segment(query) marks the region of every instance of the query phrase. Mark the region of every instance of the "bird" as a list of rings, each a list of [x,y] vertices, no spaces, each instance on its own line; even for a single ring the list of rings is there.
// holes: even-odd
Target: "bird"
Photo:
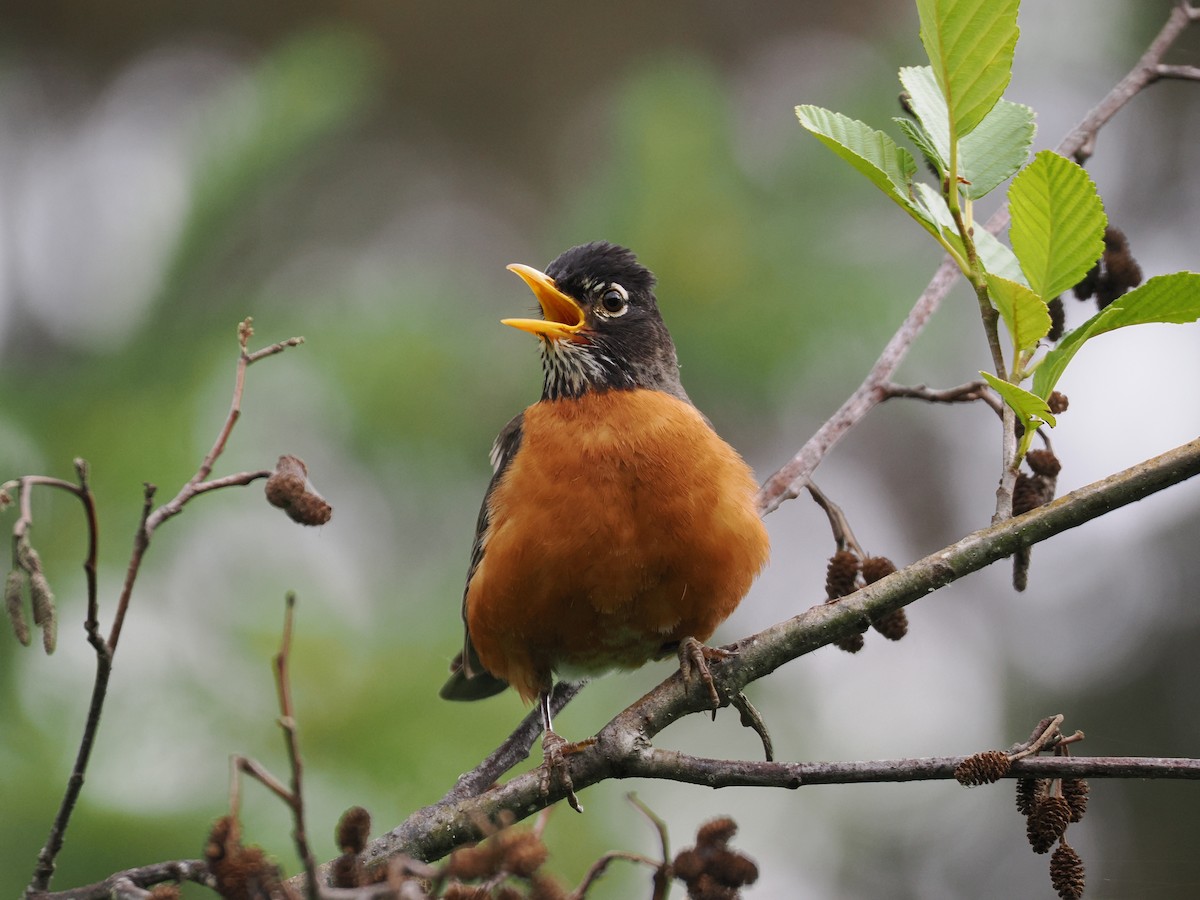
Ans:
[[[757,484],[748,465],[693,404],[681,384],[676,350],[656,303],[655,277],[628,248],[597,240],[566,250],[542,271],[519,263],[507,266],[534,292],[542,318],[502,318],[501,323],[535,335],[539,340],[543,379],[542,396],[502,428],[491,449],[492,475],[479,513],[462,604],[464,644],[439,695],[445,699],[469,701],[493,696],[511,686],[525,702],[539,701],[543,731],[543,793],[555,772],[571,805],[581,811],[562,756],[568,743],[553,731],[549,698],[555,680],[581,681],[615,669],[632,669],[677,653],[685,675],[699,671],[717,708],[720,702],[705,661],[725,654],[702,645],[739,604],[768,560],[770,541],[755,504]]]

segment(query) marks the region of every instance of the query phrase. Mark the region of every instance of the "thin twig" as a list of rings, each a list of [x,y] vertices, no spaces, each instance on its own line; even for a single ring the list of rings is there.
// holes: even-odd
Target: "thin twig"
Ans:
[[[1003,418],[1005,406],[995,393],[983,381],[977,381],[942,390],[931,389],[924,385],[911,386],[890,382],[883,384],[884,400],[905,398],[922,400],[934,403],[962,403],[979,401],[988,406],[999,418]],[[1052,442],[1049,428],[1044,426],[1037,429],[1037,434],[1046,448],[1052,450]]]
[[[973,381],[951,388],[938,390],[929,388],[924,385],[904,385],[893,382],[886,382],[880,386],[883,400],[899,398],[918,399],[934,403],[961,403],[981,401],[985,403],[999,415],[1002,405],[984,381]]]
[[[158,488],[150,483],[144,483],[143,506],[138,528],[134,537],[134,545],[119,598],[107,642],[107,648],[110,655],[114,654],[118,643],[136,579],[138,575],[144,555],[149,546],[151,534],[149,519],[152,513],[154,497]]]
[[[805,486],[811,497],[826,514],[832,531],[834,540],[839,551],[848,548],[861,558],[866,555],[854,535],[844,511],[824,494],[813,482],[809,481]]]
[[[96,653],[97,664],[87,716],[75,763],[46,842],[39,854],[27,895],[46,891],[49,887],[70,819],[83,786],[85,773],[99,727],[114,657],[139,571],[155,529],[167,519],[179,513],[188,501],[199,494],[225,487],[243,485],[270,475],[270,471],[241,473],[212,480],[207,480],[239,416],[246,368],[252,363],[303,342],[303,338],[291,338],[250,354],[246,344],[254,332],[248,318],[238,328],[239,352],[231,410],[212,447],[195,474],[172,500],[157,510],[152,509],[156,487],[148,483],[144,487],[142,513],[107,641],[100,634],[96,580],[96,562],[98,531],[94,500],[87,483],[87,466],[81,459],[75,462],[79,485],[46,476],[27,476],[22,479],[22,518],[18,520],[18,527],[28,528],[27,507],[28,488],[36,485],[56,487],[74,493],[84,503],[89,531],[89,549],[84,563],[88,595],[85,628],[88,638]]]
[[[650,858],[640,854],[624,851],[608,851],[592,864],[578,887],[567,896],[572,900],[581,900],[586,897],[589,890],[606,872],[610,864],[616,860],[620,860],[643,864],[657,870],[661,869],[661,864]],[[655,893],[652,900],[659,900],[660,895]]]
[[[286,609],[281,647],[275,659],[276,680],[281,716],[279,722],[285,736],[291,775],[290,807],[293,814],[293,837],[298,855],[304,866],[310,900],[319,900],[319,887],[316,877],[316,864],[308,841],[304,813],[304,800],[302,788],[302,761],[299,748],[289,677],[289,661],[292,643],[295,597],[294,593],[288,593],[286,599]]]
[[[240,778],[235,777],[239,774],[248,775],[268,789],[287,805],[292,808],[293,794],[289,788],[264,766],[251,757],[235,754],[230,757],[234,777],[231,786],[230,815],[236,819],[240,818],[241,800]]]
[[[635,792],[631,792],[626,795],[628,799],[654,827],[659,838],[662,860],[657,866],[653,879],[654,888],[651,900],[665,900],[669,892],[672,879],[671,865],[672,859],[670,848],[669,830],[665,821],[637,796]]]
[[[113,896],[113,886],[120,882],[125,882],[144,889],[159,884],[189,882],[212,888],[216,887],[206,860],[177,860],[157,863],[125,870],[111,875],[103,881],[52,893],[33,892],[26,895],[31,900],[104,900]]]
[[[85,627],[89,641],[96,651],[96,671],[85,724],[71,774],[45,843],[40,850],[27,893],[48,889],[55,870],[57,855],[61,851],[68,825],[84,783],[84,777],[94,743],[112,665],[112,657],[98,630],[98,611],[96,569],[98,546],[98,522],[94,498],[88,483],[86,462],[76,459],[75,466],[79,481],[77,485],[59,479],[41,476],[31,476],[21,479],[21,516],[14,528],[14,541],[19,535],[25,535],[32,522],[30,496],[33,485],[49,486],[64,490],[79,498],[84,507],[88,533],[88,547],[84,562],[87,596]]]
[[[1029,739],[1012,752],[1011,757],[1014,760],[1037,754],[1050,745],[1061,739],[1060,728],[1065,718],[1061,713],[1042,720]]]
[[[1161,64],[1155,67],[1155,75],[1159,78],[1170,79],[1193,80],[1200,80],[1200,67],[1188,65],[1173,65]]]
[[[196,472],[173,499],[159,507],[147,522],[148,537],[165,520],[179,513],[186,502],[201,491],[201,485],[209,485],[204,491],[227,484],[206,482],[216,461],[223,451],[233,429],[240,417],[246,370],[253,363],[304,342],[304,337],[294,337],[251,353],[247,351],[248,340],[253,335],[252,320],[248,318],[241,323],[238,331],[240,350],[235,375],[235,384],[230,409],[212,447]],[[269,476],[269,470],[265,476],[255,472],[250,479]],[[243,484],[247,482],[234,480],[229,484]],[[230,476],[235,479],[242,476]]]
[[[280,714],[278,722],[284,734],[291,776],[290,786],[284,784],[267,769],[251,757],[235,755],[231,758],[232,774],[230,794],[230,816],[236,822],[240,817],[241,795],[239,773],[247,774],[265,786],[289,807],[293,821],[293,838],[298,856],[304,866],[306,891],[310,900],[320,900],[319,883],[316,876],[317,868],[308,840],[305,822],[302,783],[302,761],[299,749],[289,675],[289,663],[293,634],[295,595],[290,592],[286,598],[285,615],[280,648],[273,661]]]
[[[768,762],[774,760],[774,753],[773,742],[764,719],[761,714],[744,693],[739,691],[730,697],[730,705],[739,711],[741,725],[752,729],[759,737],[762,744],[765,758]]]

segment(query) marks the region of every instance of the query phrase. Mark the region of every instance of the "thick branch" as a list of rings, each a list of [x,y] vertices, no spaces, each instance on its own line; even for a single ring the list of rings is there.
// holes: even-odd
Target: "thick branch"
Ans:
[[[865,620],[875,620],[1010,554],[1200,474],[1200,441],[1196,441],[1073,492],[1028,513],[979,531],[831,605],[822,604],[731,645],[736,655],[712,668],[722,695],[729,698],[786,663],[856,631]],[[709,709],[708,693],[697,683],[690,691],[677,672],[610,722],[597,735],[593,744],[568,757],[575,790],[615,777],[664,777],[661,760],[670,759],[677,765],[689,758],[652,749],[651,740],[679,717]],[[505,809],[522,818],[561,798],[554,791],[543,797],[537,772],[522,775],[473,799],[456,791],[442,801],[419,811],[367,849],[367,858],[376,864],[402,852],[425,860],[439,857],[460,844],[482,838],[481,826]],[[791,768],[797,764],[724,761],[696,761],[677,769],[681,779],[711,784],[722,778],[735,779],[727,783],[797,786],[799,774],[810,784],[813,771]],[[1047,765],[1051,760],[1021,760],[1013,772],[1033,771],[1021,767]],[[1087,760],[1053,760],[1067,766]],[[1148,764],[1158,772],[1174,765]],[[912,780],[893,776],[873,780]],[[946,761],[948,774],[955,763]],[[894,770],[890,762],[881,771]]]
[[[445,796],[444,800],[456,800],[475,796],[487,789],[516,765],[528,757],[530,749],[542,729],[541,711],[535,706],[502,744],[473,770],[460,776],[454,788]],[[554,687],[550,701],[551,716],[556,716],[583,688],[584,682],[559,682]]]

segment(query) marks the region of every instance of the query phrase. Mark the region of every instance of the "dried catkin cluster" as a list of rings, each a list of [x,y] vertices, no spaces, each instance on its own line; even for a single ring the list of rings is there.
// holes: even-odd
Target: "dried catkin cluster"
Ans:
[[[738,828],[732,818],[720,817],[698,828],[695,845],[678,853],[673,860],[665,857],[659,861],[615,851],[599,859],[579,888],[572,892],[543,870],[550,853],[542,839],[545,817],[533,828],[514,827],[512,814],[503,814],[497,825],[488,825],[489,837],[476,844],[459,848],[440,864],[430,864],[403,856],[369,868],[363,864],[362,855],[368,844],[371,818],[365,809],[355,806],[341,816],[334,837],[343,854],[332,862],[329,875],[331,886],[346,889],[378,885],[382,889],[371,896],[415,900],[584,900],[610,862],[616,859],[632,859],[652,867],[655,892],[677,880],[685,884],[690,900],[738,900],[741,888],[754,883],[758,877],[758,866],[748,857],[728,845]],[[277,872],[256,848],[228,850],[228,819],[221,820],[210,839],[210,858],[214,873],[231,871],[227,858],[238,860],[236,871],[220,875],[235,900],[270,900],[270,891],[278,888]],[[271,889],[257,894],[246,891],[265,885]],[[262,880],[275,871],[276,882]]]
[[[856,591],[861,587],[879,580],[896,571],[896,567],[887,557],[869,556],[860,559],[858,554],[848,549],[839,549],[828,561],[826,580],[826,604],[832,604]],[[863,634],[870,626],[886,638],[894,641],[899,640],[907,634],[908,620],[904,609],[899,609],[877,619],[863,623],[861,631],[835,641],[835,645],[846,652],[857,653],[866,644]]]
[[[682,851],[676,856],[672,866],[675,877],[686,884],[689,900],[733,900],[740,896],[739,888],[755,883],[759,875],[757,865],[749,858],[727,845],[737,830],[737,825],[732,818],[722,817],[706,823],[698,829],[695,847]]]
[[[1051,853],[1050,882],[1061,900],[1077,900],[1084,895],[1084,866],[1076,851],[1067,843],[1065,835],[1069,825],[1081,821],[1088,807],[1089,782],[1080,778],[1049,778],[1021,777],[1016,780],[1016,810],[1025,818],[1027,839],[1035,854]],[[1014,760],[1038,753],[1048,745],[1052,746],[1056,755],[1069,756],[1068,742],[1083,738],[1081,732],[1068,739],[1062,739],[1055,723],[1052,730],[1042,728],[1050,720],[1043,720],[1030,743],[1017,747],[1011,752],[989,750],[967,757],[955,768],[954,777],[962,784],[970,787],[993,783],[1009,774]]]

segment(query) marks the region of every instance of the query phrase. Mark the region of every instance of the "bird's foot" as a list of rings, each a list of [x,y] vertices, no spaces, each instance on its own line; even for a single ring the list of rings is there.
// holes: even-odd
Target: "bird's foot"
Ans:
[[[693,676],[698,676],[708,692],[714,714],[721,704],[721,699],[708,665],[709,661],[719,661],[727,659],[735,655],[732,651],[706,646],[694,638],[688,637],[681,641],[678,650],[681,672],[686,684],[690,684]]]
[[[566,756],[581,749],[581,745],[571,743],[553,731],[545,731],[543,735],[543,766],[541,772],[541,792],[544,797],[548,797],[552,788],[555,784],[562,789],[570,806],[577,812],[582,813],[583,809],[574,791]]]

